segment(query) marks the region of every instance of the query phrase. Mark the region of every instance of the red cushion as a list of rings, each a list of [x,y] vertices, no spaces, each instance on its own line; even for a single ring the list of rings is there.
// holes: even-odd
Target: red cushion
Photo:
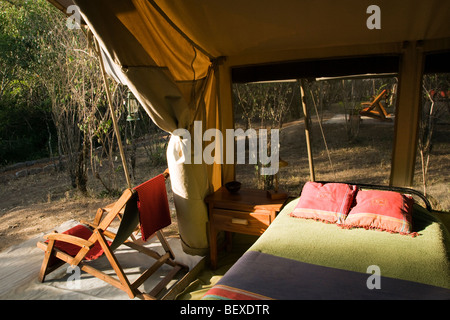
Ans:
[[[291,216],[301,218],[306,218],[318,220],[325,222],[341,224],[343,223],[352,204],[356,190],[356,186],[340,183],[329,183],[325,184],[314,182],[307,182],[304,186],[298,203],[291,213]]]
[[[83,239],[88,240],[92,234],[92,231],[88,228],[82,225],[78,225],[62,233],[65,234],[72,235]],[[61,241],[55,241],[55,247],[71,256],[74,256],[80,251],[81,247],[68,243]],[[84,260],[95,260],[103,254],[103,250],[98,241],[94,245],[86,255]]]
[[[355,206],[351,209],[347,217],[343,226],[348,228],[355,227],[362,227],[368,229],[377,229],[395,233],[410,234],[412,227],[412,220],[411,213],[413,208],[414,200],[410,197],[401,194],[396,192],[375,190],[361,190],[357,192]]]

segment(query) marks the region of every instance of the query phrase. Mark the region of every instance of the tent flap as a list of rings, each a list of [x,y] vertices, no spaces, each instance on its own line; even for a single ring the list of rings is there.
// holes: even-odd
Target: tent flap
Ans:
[[[197,114],[198,106],[202,105],[207,108],[204,101],[216,92],[214,87],[205,85],[209,78],[214,77],[214,73],[210,71],[211,60],[196,48],[170,25],[148,1],[102,1],[76,0],[84,19],[97,40],[107,59],[111,73],[131,90],[153,121],[162,129],[170,133],[179,128],[189,129]],[[210,189],[210,182],[205,164],[197,165],[184,165],[172,160],[170,156],[177,150],[183,150],[180,139],[172,137],[167,152],[174,200],[180,225],[180,233],[185,252],[195,254],[205,254],[209,245],[206,237],[207,217],[207,210],[203,200]],[[216,123],[205,125],[215,128]]]

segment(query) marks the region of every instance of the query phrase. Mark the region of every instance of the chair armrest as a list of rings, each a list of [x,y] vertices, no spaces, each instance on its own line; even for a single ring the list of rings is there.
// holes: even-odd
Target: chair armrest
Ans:
[[[58,233],[50,233],[52,234],[45,235],[44,238],[48,240],[52,240],[65,242],[68,243],[82,247],[90,247],[94,244],[91,242],[78,237],[66,234]]]

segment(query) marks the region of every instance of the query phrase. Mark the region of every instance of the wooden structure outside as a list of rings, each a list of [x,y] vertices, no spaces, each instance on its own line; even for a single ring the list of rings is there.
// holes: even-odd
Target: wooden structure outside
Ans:
[[[381,103],[381,100],[386,98],[387,92],[385,88],[378,96],[376,96],[372,102],[364,102],[360,104],[363,106],[367,106],[360,111],[359,114],[363,116],[366,116],[383,121],[392,121],[392,119],[387,117],[389,116]]]

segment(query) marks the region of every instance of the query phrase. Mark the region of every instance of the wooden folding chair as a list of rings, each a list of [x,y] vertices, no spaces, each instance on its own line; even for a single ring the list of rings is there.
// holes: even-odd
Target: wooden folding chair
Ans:
[[[386,98],[387,92],[386,88],[371,102],[364,102],[360,104],[364,106],[367,106],[360,111],[359,114],[363,116],[367,116],[378,120],[385,121],[392,121],[392,119],[387,117],[389,116],[381,103],[382,99]]]
[[[139,224],[139,219],[142,219],[142,211],[139,207],[139,188],[125,189],[120,199],[107,209],[98,209],[93,223],[80,224],[63,233],[51,233],[43,237],[48,241],[36,243],[38,247],[45,251],[44,258],[38,279],[43,282],[46,276],[66,262],[72,266],[77,266],[82,270],[126,292],[130,298],[138,297],[144,299],[156,299],[157,296],[177,274],[181,270],[188,270],[188,267],[174,261],[174,254],[157,224],[155,232],[165,251],[162,255],[142,245],[143,241],[153,237],[147,233],[145,239],[136,240],[136,236],[129,238]],[[114,251],[121,243],[156,260],[153,265],[140,275],[132,284],[115,256]],[[149,293],[141,292],[138,288],[164,264],[172,266],[171,270]],[[97,259],[104,254],[118,278],[111,276],[89,265],[86,261]],[[118,231],[114,233],[107,230],[111,223],[119,217],[121,221]],[[107,238],[113,240],[108,242]],[[140,231],[144,232],[141,226]],[[167,197],[162,201],[167,201]]]

